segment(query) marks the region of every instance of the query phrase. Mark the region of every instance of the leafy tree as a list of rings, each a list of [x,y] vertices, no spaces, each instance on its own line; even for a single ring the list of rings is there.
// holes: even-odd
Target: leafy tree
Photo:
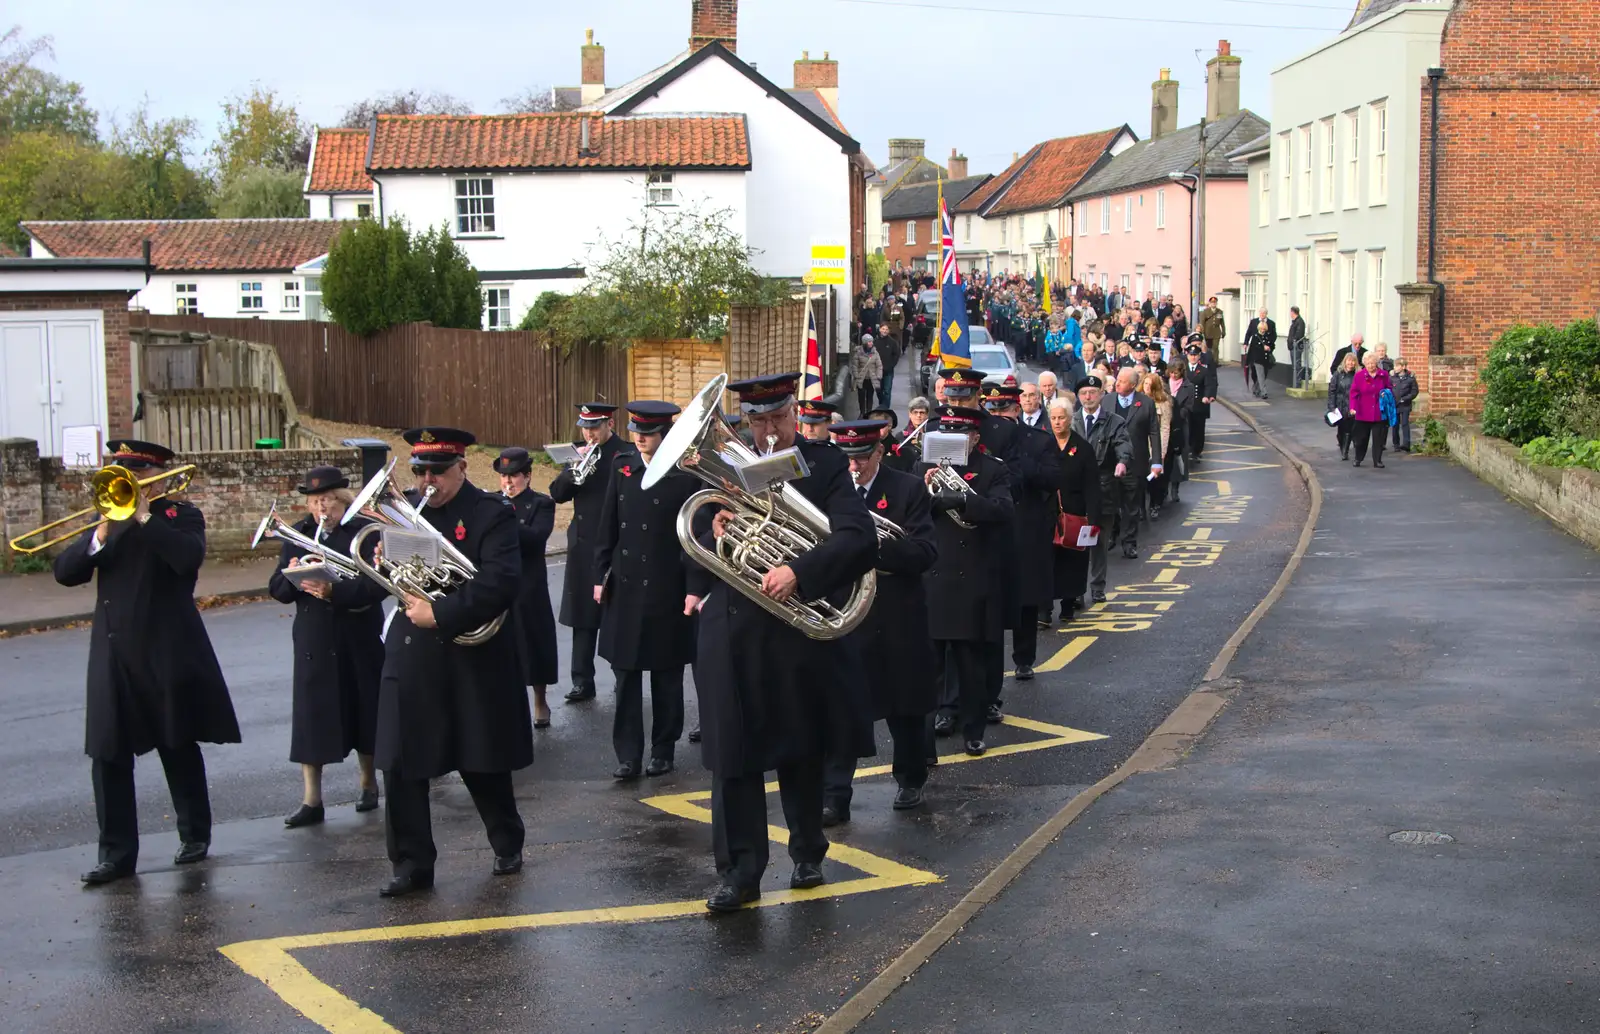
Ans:
[[[0,36],[0,95],[9,93],[17,80],[31,64],[36,57],[53,55],[52,42],[49,37],[40,37],[29,40],[23,37],[21,25],[14,25]]]
[[[416,90],[396,91],[360,101],[347,108],[339,123],[344,128],[366,128],[375,116],[382,114],[396,115],[435,114],[465,115],[472,113],[471,105],[446,93],[432,92],[425,94]]]
[[[365,219],[343,229],[331,248],[322,280],[322,301],[337,324],[355,333],[366,336],[396,324],[426,320],[443,327],[481,328],[483,302],[476,271],[442,226],[414,236],[401,219],[391,220],[387,225]]]
[[[223,102],[223,119],[211,151],[220,184],[227,185],[236,177],[253,168],[304,168],[308,161],[310,142],[309,128],[292,105],[282,102],[272,90],[254,85],[248,95],[236,95]]]
[[[550,87],[533,86],[502,99],[499,103],[500,113],[505,114],[534,113],[545,113],[572,110],[577,106],[566,99],[558,99]]]
[[[1573,409],[1587,409],[1588,400],[1600,395],[1600,337],[1595,320],[1587,318],[1561,328],[1547,323],[1536,327],[1518,325],[1505,332],[1491,348],[1479,377],[1486,389],[1482,421],[1483,433],[1523,445],[1538,437],[1560,435],[1574,429]]]
[[[9,83],[0,93],[0,134],[38,130],[56,131],[90,144],[98,141],[98,115],[84,100],[81,86],[48,72],[25,66],[8,77]]]
[[[151,119],[146,103],[141,103],[125,124],[114,120],[111,149],[125,165],[126,183],[121,196],[112,202],[120,218],[170,219],[175,218],[203,218],[211,215],[212,184],[200,173],[188,165],[186,159],[190,144],[198,130],[193,118]]]
[[[304,179],[303,170],[268,167],[251,167],[243,170],[221,188],[216,205],[217,216],[224,218],[303,218],[308,216],[308,205],[303,195]]]
[[[889,279],[890,271],[887,259],[881,252],[875,252],[867,256],[865,263],[869,289],[874,297],[878,296]]]

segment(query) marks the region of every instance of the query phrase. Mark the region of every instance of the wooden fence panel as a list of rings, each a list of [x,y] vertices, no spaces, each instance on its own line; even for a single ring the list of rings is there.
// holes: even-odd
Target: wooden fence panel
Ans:
[[[729,338],[720,341],[676,340],[634,342],[628,353],[628,395],[634,399],[659,399],[683,406],[714,376],[729,369]]]
[[[182,453],[249,450],[259,438],[285,438],[282,397],[254,389],[180,389],[166,392],[145,392],[143,425],[146,436]]]

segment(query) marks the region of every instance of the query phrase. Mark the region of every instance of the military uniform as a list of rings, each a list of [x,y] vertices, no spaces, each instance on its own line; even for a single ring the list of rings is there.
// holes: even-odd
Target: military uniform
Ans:
[[[560,623],[572,629],[571,677],[573,686],[567,700],[585,700],[594,698],[594,660],[603,607],[593,599],[594,574],[593,561],[601,512],[615,462],[620,455],[633,453],[632,447],[613,433],[601,446],[599,463],[581,485],[575,483],[570,467],[555,478],[550,487],[550,496],[555,503],[573,502],[574,513],[567,531],[567,549],[562,600],[559,615]],[[617,406],[593,401],[579,406],[579,426],[598,427],[609,421]],[[574,447],[585,448],[583,441],[574,441]]]
[[[521,568],[521,586],[511,620],[516,630],[524,684],[531,687],[544,687],[556,683],[558,676],[558,655],[554,615],[550,604],[546,558],[547,543],[554,526],[555,505],[551,497],[530,487],[509,498],[517,518]],[[503,451],[494,464],[496,472],[502,475],[530,474],[533,460],[526,449],[514,446]]]
[[[99,864],[83,877],[87,884],[105,883],[134,873],[139,849],[133,758],[156,749],[163,763],[182,845],[176,863],[195,862],[206,857],[211,834],[211,814],[201,742],[238,743],[241,737],[231,698],[194,599],[194,588],[206,551],[205,521],[200,509],[180,499],[153,499],[144,522],[133,519],[113,523],[103,545],[91,529],[55,559],[54,573],[58,583],[70,587],[96,580],[96,598],[88,659],[85,752],[90,756],[99,832]],[[108,442],[112,461],[139,475],[168,464],[174,455],[165,447],[131,440]]]

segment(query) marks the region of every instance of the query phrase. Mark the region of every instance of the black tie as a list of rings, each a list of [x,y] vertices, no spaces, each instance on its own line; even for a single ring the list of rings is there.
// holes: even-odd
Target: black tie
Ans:
[[[860,485],[858,488],[858,492],[862,500],[865,502],[868,496],[868,486],[864,485]]]

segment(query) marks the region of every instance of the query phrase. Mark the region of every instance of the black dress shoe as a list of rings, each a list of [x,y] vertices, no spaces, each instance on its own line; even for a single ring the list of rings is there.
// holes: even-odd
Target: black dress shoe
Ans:
[[[107,884],[134,875],[134,868],[130,866],[120,866],[110,862],[101,862],[90,870],[82,874],[80,878],[83,883],[88,886],[95,886]]]
[[[209,849],[209,843],[204,841],[190,841],[181,843],[178,851],[174,857],[174,864],[179,865],[197,863],[207,858]]]
[[[1384,468],[1384,465],[1382,461],[1378,459],[1374,459],[1373,466],[1377,468]]]
[[[983,740],[973,739],[965,742],[964,750],[967,755],[976,757],[981,756],[986,753],[987,747]]]
[[[575,682],[573,688],[564,696],[564,700],[569,703],[582,702],[595,699],[596,691],[592,682]]]
[[[519,853],[515,855],[496,856],[492,868],[492,875],[498,876],[514,874],[520,872],[523,867],[523,856]]]
[[[1354,467],[1358,468],[1363,465],[1363,460],[1358,460],[1354,462]]]
[[[284,819],[284,823],[287,828],[294,828],[323,823],[325,819],[325,809],[323,805],[314,806],[302,804],[297,811]]]
[[[935,717],[933,728],[936,736],[944,737],[953,734],[955,725],[953,716],[941,714]]]
[[[821,823],[824,828],[830,828],[850,821],[850,810],[848,805],[830,804],[825,804],[822,809],[822,816]]]
[[[376,810],[379,805],[379,793],[376,788],[364,789],[355,807],[356,812],[366,812]]]
[[[939,761],[937,754],[932,754],[925,759],[926,765],[929,769],[938,767]]]
[[[997,704],[992,704],[987,706],[986,711],[986,722],[989,724],[1000,724],[1003,720],[1003,714],[1002,707]]]
[[[700,743],[702,739],[701,727],[697,726],[689,732],[687,738],[689,743]]]
[[[791,889],[808,889],[823,885],[826,881],[820,864],[811,862],[800,862],[795,865],[790,882]]]
[[[1029,665],[1019,665],[1015,673],[1016,680],[1021,681],[1027,681],[1032,680],[1035,676],[1034,669]]]
[[[633,762],[625,762],[618,765],[612,774],[614,779],[621,781],[637,779],[640,773],[638,764]]]
[[[741,887],[730,884],[723,884],[706,901],[706,908],[713,913],[726,913],[738,911],[744,905],[759,900],[761,893],[759,886]]]
[[[1133,546],[1124,546],[1122,550],[1122,556],[1127,559],[1137,559],[1139,556],[1137,548]],[[1099,594],[1097,594],[1097,603],[1098,599]]]
[[[892,806],[894,810],[909,810],[917,808],[924,804],[924,797],[922,788],[906,787],[900,787],[894,798]]]
[[[1107,602],[1107,598],[1106,593],[1102,590],[1095,590],[1092,595],[1093,603],[1103,603]]]
[[[657,777],[672,772],[675,766],[672,759],[652,757],[646,766],[645,775],[651,777]]]
[[[431,870],[413,872],[405,875],[397,875],[386,885],[379,890],[380,897],[388,898],[400,897],[419,891],[427,890],[433,888],[434,876]]]
[[[1161,517],[1162,509],[1160,505],[1152,505],[1149,510],[1149,519],[1152,521],[1157,520]]]

